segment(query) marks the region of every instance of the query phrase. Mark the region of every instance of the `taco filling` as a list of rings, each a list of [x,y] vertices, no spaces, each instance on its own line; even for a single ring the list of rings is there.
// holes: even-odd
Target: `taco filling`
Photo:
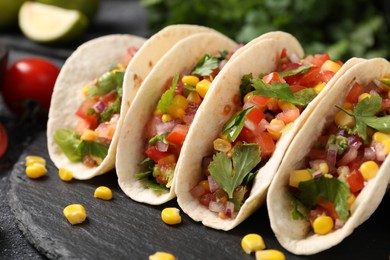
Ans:
[[[342,106],[336,106],[339,110],[330,126],[326,127],[316,141],[308,154],[306,162],[302,168],[291,172],[289,179],[289,190],[291,195],[293,208],[292,219],[303,219],[310,222],[313,232],[320,235],[324,235],[342,227],[350,216],[352,204],[370,180],[374,178],[378,172],[381,165],[390,151],[390,105],[389,92],[390,82],[387,78],[380,80],[375,80],[364,86],[356,82],[352,87],[347,96],[345,102]]]
[[[192,196],[211,211],[217,213],[220,218],[225,219],[234,217],[250,193],[252,184],[257,171],[265,164],[272,155],[283,132],[291,128],[293,122],[297,119],[308,104],[313,100],[326,84],[340,68],[343,63],[331,61],[327,54],[311,55],[302,60],[295,57],[287,57],[285,48],[281,54],[277,69],[272,73],[260,75],[257,79],[250,74],[244,75],[241,80],[240,91],[240,98],[241,106],[230,118],[223,127],[218,138],[214,140],[213,145],[214,149],[213,154],[203,158],[202,165],[204,177],[191,191]]]
[[[54,139],[62,151],[71,162],[80,162],[89,167],[94,167],[99,165],[107,155],[109,147],[116,129],[116,125],[119,118],[122,99],[122,87],[123,79],[126,67],[138,49],[134,47],[130,47],[125,55],[118,64],[110,67],[109,70],[98,78],[85,85],[82,90],[85,99],[78,108],[75,113],[78,119],[77,124],[75,129],[67,129],[61,128],[56,130]]]
[[[166,83],[165,91],[158,102],[153,115],[146,125],[144,136],[146,140],[146,157],[143,161],[139,163],[140,168],[140,172],[136,173],[137,180],[145,180],[147,187],[157,192],[165,192],[169,190],[171,186],[176,165],[180,151],[197,110],[202,102],[215,76],[216,76],[233,54],[223,50],[216,55],[210,54],[206,54],[195,64],[191,70],[184,71],[174,77]]]

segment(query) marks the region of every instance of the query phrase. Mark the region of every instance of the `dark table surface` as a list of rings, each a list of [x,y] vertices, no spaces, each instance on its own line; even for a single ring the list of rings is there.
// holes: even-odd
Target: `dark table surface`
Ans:
[[[37,244],[31,245],[32,240],[41,238],[39,234],[32,234],[30,230],[20,230],[17,224],[20,219],[15,218],[11,208],[15,211],[29,207],[28,202],[22,200],[23,196],[29,196],[22,191],[31,192],[31,197],[38,196],[24,180],[22,176],[23,166],[23,156],[32,151],[37,151],[40,145],[45,143],[45,125],[30,123],[19,125],[16,119],[5,109],[0,96],[0,120],[6,127],[9,133],[10,144],[6,153],[0,160],[0,259],[35,259],[58,258],[62,255],[48,251],[48,247]],[[10,47],[10,64],[17,59],[32,56],[47,57],[60,67],[66,59],[79,44],[93,38],[103,35],[115,33],[127,33],[147,37],[148,33],[146,26],[146,11],[140,6],[138,1],[114,0],[102,0],[101,8],[94,22],[85,35],[71,46],[63,47],[53,47],[40,45],[27,40],[18,30],[0,34],[0,42]],[[178,239],[184,238],[176,244],[185,247],[188,252],[195,252],[199,254],[186,257],[184,250],[177,250],[180,259],[207,259],[205,252],[214,255],[213,259],[253,259],[254,255],[246,257],[239,245],[240,237],[249,232],[258,232],[264,235],[269,246],[278,249],[283,250],[272,235],[267,217],[266,206],[262,208],[236,229],[230,232],[219,232],[205,228],[184,216],[185,224],[175,230]],[[390,232],[388,223],[389,215],[387,208],[390,198],[388,193],[374,215],[339,245],[318,255],[307,257],[299,257],[286,253],[288,259],[389,259],[390,253]],[[115,185],[114,190],[116,199],[108,206],[114,210],[118,209],[118,216],[127,212],[123,205],[132,209],[141,209],[151,214],[147,219],[153,219],[156,229],[160,226],[161,231],[149,230],[149,226],[143,227],[141,217],[134,219],[135,223],[157,238],[149,244],[144,244],[145,250],[138,249],[138,259],[147,259],[147,255],[155,249],[164,249],[164,242],[154,241],[165,234],[170,234],[173,230],[161,225],[159,217],[156,217],[162,207],[151,207],[137,204],[132,202],[121,193],[119,187]],[[69,190],[80,189],[91,190],[94,184],[108,182],[114,185],[115,179],[115,172],[108,175],[89,182],[76,182],[68,186]],[[59,192],[54,188],[47,184],[59,185],[54,179],[47,179],[42,182],[35,183],[35,188],[46,188],[46,192]],[[104,254],[100,255],[97,247],[95,254],[80,255],[80,258],[93,259],[104,258]],[[62,226],[65,222],[62,218],[58,220],[45,216],[49,224]],[[94,223],[98,221],[99,215],[86,224],[85,230],[92,232]],[[165,247],[174,250],[174,239],[166,237]],[[108,229],[118,228],[118,220],[114,218],[114,223],[108,223]],[[45,231],[45,227],[40,226],[43,220],[39,218],[33,222]],[[73,229],[66,225],[65,232],[78,232],[78,228]],[[144,236],[141,230],[137,230],[132,236],[138,235],[141,240]],[[123,223],[124,231],[134,227],[129,223]],[[120,251],[111,253],[111,257],[120,258]],[[218,247],[221,251],[220,258],[214,256],[218,254],[214,245]],[[46,147],[43,147],[42,155],[47,156]],[[10,207],[10,203],[19,203],[17,207]],[[112,239],[121,239],[121,233]],[[108,244],[102,243],[102,247],[110,248]],[[174,200],[167,205],[177,205]],[[124,236],[122,243],[128,242]],[[100,210],[99,206],[95,206],[96,211]],[[53,169],[51,163],[48,168]],[[56,227],[50,227],[51,231]],[[126,259],[135,259],[130,257]]]

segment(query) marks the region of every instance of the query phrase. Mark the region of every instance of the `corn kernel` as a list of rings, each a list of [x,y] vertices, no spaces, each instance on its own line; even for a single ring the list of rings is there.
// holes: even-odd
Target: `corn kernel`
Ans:
[[[175,260],[175,256],[169,253],[165,252],[157,252],[154,254],[149,256],[149,260]]]
[[[204,98],[211,84],[211,82],[205,79],[202,80],[196,84],[196,89],[199,95],[203,98]]]
[[[384,147],[385,153],[386,155],[390,154],[390,139],[386,139],[388,140],[384,140],[381,142],[383,147]]]
[[[90,129],[86,129],[83,133],[80,138],[80,140],[87,141],[94,141],[96,140],[98,136],[96,132]]]
[[[373,161],[366,161],[360,165],[359,170],[365,180],[369,180],[375,177],[379,170],[379,167],[377,163]]]
[[[248,254],[259,250],[263,250],[265,248],[265,244],[263,239],[260,235],[251,233],[253,234],[248,234],[243,237],[241,241],[241,245],[244,251]]]
[[[171,115],[167,114],[163,114],[161,117],[162,122],[168,122],[172,120],[173,119]]]
[[[301,169],[303,170],[295,170],[290,173],[289,184],[290,186],[294,187],[298,187],[300,182],[311,180],[313,178],[311,173],[306,169]]]
[[[27,176],[32,179],[36,179],[41,177],[45,175],[47,173],[47,169],[46,169],[45,165],[43,165],[39,163],[33,163],[33,164],[26,167],[25,171]]]
[[[359,95],[358,100],[358,102],[360,102],[364,99],[366,98],[370,98],[372,96],[368,93],[361,93],[363,94]]]
[[[278,105],[281,110],[294,109],[296,109],[296,106],[293,104],[289,102],[282,100],[278,100]]]
[[[187,97],[187,101],[190,102],[194,103],[199,105],[200,103],[201,105],[202,99],[198,93],[199,92],[190,92]]]
[[[331,60],[327,60],[322,64],[321,69],[321,71],[330,71],[336,73],[341,67],[341,65]]]
[[[156,109],[154,112],[154,115],[157,116],[162,116],[163,114],[163,113],[160,109]]]
[[[262,250],[256,251],[255,256],[256,256],[256,260],[285,260],[285,255],[281,252],[277,250],[272,249],[268,249],[266,250]]]
[[[270,134],[273,140],[279,140],[281,136],[283,130],[285,126],[285,124],[282,120],[278,119],[272,119],[269,126],[268,125],[267,130]]]
[[[351,208],[352,205],[356,199],[356,198],[353,194],[349,194],[351,195],[347,198],[347,203],[349,208]]]
[[[158,160],[158,163],[161,165],[169,163],[175,163],[176,161],[176,156],[174,154],[170,154],[170,155],[165,156]]]
[[[36,163],[44,165],[46,165],[46,162],[44,158],[43,157],[30,155],[31,156],[26,156],[25,160],[26,162],[26,166],[29,166]]]
[[[172,104],[176,105],[184,110],[186,110],[188,106],[188,102],[186,98],[182,95],[175,95],[173,99]]]
[[[72,225],[79,224],[85,221],[86,217],[86,211],[84,207],[80,204],[72,204],[67,206],[66,206],[63,211],[63,214]]]
[[[319,165],[319,170],[324,174],[328,174],[329,170],[328,164],[325,162],[321,162]]]
[[[65,168],[61,168],[63,167],[59,168],[58,174],[60,179],[64,181],[71,181],[73,178],[73,172]]]
[[[254,95],[253,90],[252,92],[248,92],[244,97],[243,99],[244,103],[245,103],[253,98]]]
[[[343,111],[338,111],[335,117],[335,121],[336,125],[341,126],[345,126],[349,128],[353,128],[355,124],[355,119],[351,116],[350,116]],[[351,110],[347,110],[347,111],[352,112]]]
[[[199,185],[207,192],[211,191],[210,190],[209,184],[208,180],[204,180],[200,181]]]
[[[174,207],[170,207],[162,210],[161,215],[163,222],[169,225],[175,225],[181,223],[181,221],[180,210]]]
[[[98,198],[104,200],[111,200],[113,197],[112,190],[109,188],[105,186],[99,186],[99,187],[95,189],[94,196],[96,198]]]
[[[172,104],[168,106],[167,110],[168,114],[175,118],[183,118],[185,114],[185,110],[182,108],[176,105]]]
[[[318,94],[321,92],[326,85],[325,83],[320,83],[315,86],[314,87],[315,92]]]
[[[352,111],[353,109],[353,104],[349,102],[346,102],[342,104],[342,106],[344,109]]]
[[[83,96],[88,96],[89,91],[90,87],[89,85],[84,85],[82,89],[82,92]]]
[[[224,139],[218,138],[216,139],[215,139],[213,143],[214,147],[214,150],[226,153],[232,149],[232,146],[230,142]]]
[[[390,140],[390,135],[380,132],[375,132],[372,137],[372,140],[376,142],[381,142],[385,140]]]
[[[334,225],[333,220],[331,217],[327,216],[319,216],[313,221],[312,225],[313,229],[316,234],[323,235],[327,234],[332,230]]]
[[[197,76],[189,75],[187,76],[183,76],[182,79],[182,83],[188,85],[195,87],[198,82],[199,82],[199,78]]]

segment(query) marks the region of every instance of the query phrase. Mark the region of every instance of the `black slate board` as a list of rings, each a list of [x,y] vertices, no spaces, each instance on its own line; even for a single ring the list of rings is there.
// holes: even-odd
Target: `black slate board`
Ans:
[[[114,171],[87,181],[72,181],[68,183],[61,181],[57,175],[57,170],[48,157],[46,143],[46,136],[43,131],[33,143],[23,153],[14,167],[10,177],[10,189],[8,195],[10,206],[20,228],[27,239],[44,256],[54,259],[146,259],[156,251],[164,251],[172,253],[179,259],[255,259],[254,255],[246,255],[241,248],[240,241],[245,234],[254,232],[262,235],[268,248],[282,250],[288,259],[390,259],[390,231],[388,222],[390,214],[385,208],[389,206],[390,194],[386,195],[377,211],[350,236],[337,246],[318,254],[310,256],[295,256],[285,251],[278,243],[271,230],[265,205],[238,227],[228,232],[213,230],[193,221],[182,213],[183,220],[181,224],[176,226],[169,226],[163,223],[160,217],[161,210],[168,206],[177,206],[176,199],[162,206],[150,206],[134,202],[122,193],[117,183],[117,179]],[[24,159],[26,155],[40,155],[47,159],[48,174],[43,179],[31,180],[24,174],[25,164]],[[62,214],[63,207],[73,203],[82,203],[87,211],[87,221],[80,225],[71,226]],[[101,185],[109,186],[113,190],[114,200],[104,201],[93,198],[94,189]]]

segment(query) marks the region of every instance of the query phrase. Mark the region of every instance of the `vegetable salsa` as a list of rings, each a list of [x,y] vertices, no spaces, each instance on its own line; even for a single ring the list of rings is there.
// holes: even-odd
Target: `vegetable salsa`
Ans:
[[[202,164],[204,175],[204,179],[191,190],[192,195],[202,204],[218,214],[220,218],[233,218],[249,195],[256,172],[268,161],[276,148],[276,144],[286,130],[291,128],[292,124],[300,115],[305,108],[317,95],[343,64],[331,60],[327,54],[319,54],[300,60],[296,57],[287,57],[285,48],[281,53],[278,66],[274,72],[261,75],[255,79],[252,74],[244,75],[241,80],[240,93],[242,106],[224,125],[218,138],[213,141],[214,150],[213,154],[204,158]]]
[[[126,67],[137,51],[137,48],[129,47],[125,55],[118,64],[110,67],[108,71],[98,78],[84,86],[82,90],[85,98],[75,113],[78,119],[76,129],[67,129],[61,128],[56,130],[55,137],[55,141],[63,152],[71,162],[80,162],[89,167],[94,167],[99,165],[107,155],[109,146],[112,140],[120,114],[120,109],[122,101],[122,90],[123,79]]]

